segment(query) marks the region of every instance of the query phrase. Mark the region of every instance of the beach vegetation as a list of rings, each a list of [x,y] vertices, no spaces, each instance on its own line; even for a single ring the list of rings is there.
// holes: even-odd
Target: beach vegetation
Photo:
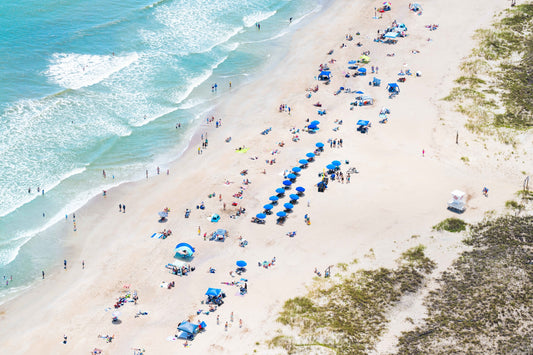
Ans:
[[[529,35],[533,30],[533,4],[523,4],[504,11],[490,28],[476,30],[474,37],[478,44],[468,59],[462,63],[460,69],[464,74],[454,81],[459,85],[453,88],[444,100],[458,102],[456,110],[470,118],[474,122],[465,126],[477,133],[481,132],[489,134],[494,133],[494,129],[515,130],[526,130],[533,127],[533,83],[531,79],[533,71],[533,40]],[[498,138],[506,140],[507,144],[514,144],[504,136],[499,135]]]
[[[455,218],[451,217],[453,218],[448,218],[437,224],[437,225],[433,226],[433,230],[440,231],[446,231],[454,233],[465,231],[467,226],[467,223],[462,220],[458,218]]]
[[[319,284],[309,292],[307,296],[294,298],[286,301],[278,318],[279,322],[296,330],[298,335],[293,337],[279,335],[269,342],[271,347],[280,347],[289,353],[307,353],[316,351],[317,347],[331,350],[338,354],[365,354],[372,349],[386,328],[388,312],[400,301],[402,297],[417,291],[423,284],[428,274],[432,272],[437,265],[424,254],[424,246],[420,245],[404,252],[396,261],[396,267],[388,269],[382,267],[370,270],[359,270],[336,279],[328,279],[327,285]]]
[[[509,215],[487,220],[471,227],[468,242],[471,248],[463,253],[437,280],[437,288],[429,292],[424,302],[428,314],[418,326],[401,334],[398,344],[397,354],[455,354],[462,353],[495,354],[527,354],[533,344],[533,338],[530,331],[533,326],[533,299],[531,295],[533,288],[533,267],[533,216],[518,217]]]
[[[522,204],[516,201],[512,200],[508,200],[505,204],[505,207],[514,211],[516,216],[518,216],[525,206]]]
[[[337,267],[342,271],[347,271],[348,267],[348,264],[346,263],[341,263],[343,262],[339,263],[338,262]]]

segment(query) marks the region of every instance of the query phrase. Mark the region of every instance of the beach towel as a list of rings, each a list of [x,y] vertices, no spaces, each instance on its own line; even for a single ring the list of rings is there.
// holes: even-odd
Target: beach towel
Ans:
[[[163,237],[163,234],[159,233],[153,233],[151,237],[149,238],[154,238],[159,239]]]
[[[235,151],[238,153],[245,153],[250,149],[248,148],[245,148],[241,149]]]

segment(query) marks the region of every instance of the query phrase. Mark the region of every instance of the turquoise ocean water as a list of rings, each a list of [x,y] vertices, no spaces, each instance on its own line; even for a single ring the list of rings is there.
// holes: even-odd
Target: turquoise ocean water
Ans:
[[[153,174],[156,166],[163,166],[180,155],[203,117],[212,108],[215,98],[225,95],[229,81],[237,85],[250,81],[276,54],[279,58],[290,32],[320,11],[326,0],[161,0],[157,2],[142,0],[107,1],[55,0],[20,0],[15,2],[0,2],[0,173],[0,302],[9,294],[15,294],[40,276],[40,270],[63,261],[60,221],[103,190],[122,183],[143,178],[147,168]],[[213,82],[221,87],[216,95],[211,92]],[[3,275],[14,280],[7,287]],[[105,180],[101,174],[104,168],[108,174]],[[45,190],[45,194],[37,193],[37,187]],[[177,122],[181,123],[182,129],[174,129]],[[255,25],[258,21],[262,25],[259,32]]]

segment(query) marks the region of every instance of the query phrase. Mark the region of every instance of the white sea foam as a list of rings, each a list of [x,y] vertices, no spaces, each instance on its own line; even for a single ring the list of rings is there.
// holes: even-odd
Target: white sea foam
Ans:
[[[255,25],[257,23],[264,21],[269,18],[275,15],[277,11],[263,12],[259,11],[243,17],[243,23],[245,27],[251,27]]]
[[[229,57],[225,56],[221,58],[210,67],[210,69],[205,70],[199,75],[189,80],[187,87],[185,91],[177,92],[174,97],[174,101],[178,104],[181,103],[189,97],[193,90],[202,84],[210,78],[216,68],[225,61]]]
[[[138,53],[133,53],[119,56],[111,55],[98,55],[67,53],[56,53],[52,55],[49,67],[45,73],[48,77],[50,81],[68,89],[78,89],[96,84],[135,62],[138,58]]]
[[[179,109],[190,109],[198,106],[206,102],[207,101],[206,99],[196,98],[193,98],[185,100],[179,105]]]
[[[135,127],[141,127],[166,115],[176,111],[178,108],[173,107],[175,108],[169,108],[165,109],[158,113],[157,114],[148,116],[148,115],[141,120],[142,119],[138,119],[136,120],[131,122],[131,125]]]

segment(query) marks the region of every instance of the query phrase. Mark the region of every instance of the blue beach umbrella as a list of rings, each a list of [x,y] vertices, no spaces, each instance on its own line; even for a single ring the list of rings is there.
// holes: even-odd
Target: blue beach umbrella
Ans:
[[[287,178],[293,180],[291,179],[296,179],[297,177],[297,176],[291,173],[292,174],[288,174],[287,177]]]
[[[318,142],[314,145],[318,148],[323,148],[324,146],[324,144],[322,142]]]
[[[246,267],[247,265],[247,263],[245,261],[241,260],[240,260],[236,262],[236,265],[239,267]]]
[[[301,171],[301,168],[297,167],[293,167],[292,170],[293,172],[298,173]]]
[[[353,64],[357,64],[357,60],[351,60],[347,63],[351,65]]]
[[[318,129],[318,126],[314,124],[310,124],[308,127],[309,129],[314,130]]]
[[[359,91],[354,92],[357,94],[361,94],[360,95],[364,94],[364,92],[359,90]]]
[[[294,205],[293,207],[293,204],[289,203],[285,203],[284,206],[287,210],[289,210],[293,209]]]
[[[273,202],[278,201],[279,198],[276,196],[270,196],[269,199],[271,201],[275,201]]]
[[[287,216],[286,212],[282,211],[280,211],[275,214],[279,217],[285,217]]]
[[[338,166],[336,167],[341,166],[342,163],[340,161],[336,160],[333,160],[331,164],[336,166]]]
[[[305,155],[309,158],[314,158],[315,156],[315,154],[311,152],[310,152]]]
[[[292,182],[289,180],[284,180],[283,183],[283,185],[287,186],[287,187],[292,185]]]
[[[279,194],[284,194],[285,190],[282,188],[278,188],[274,191]]]
[[[270,210],[273,209],[273,205],[269,204],[267,204],[262,207],[266,210]]]
[[[332,164],[329,164],[325,167],[329,170],[333,170],[337,167],[336,166]]]
[[[264,219],[266,218],[266,214],[262,213],[258,213],[256,216],[256,218],[260,219]]]
[[[362,73],[366,73],[366,68],[360,68],[359,67],[358,72]]]
[[[298,187],[296,187],[296,191],[301,192],[305,192],[305,188],[300,186]]]
[[[292,194],[288,197],[290,197],[290,199],[295,201],[299,199],[299,196],[295,194]]]
[[[317,127],[320,123],[320,121],[315,120],[310,123],[312,125],[317,125]]]
[[[309,163],[308,162],[306,159],[303,159],[299,160],[299,162],[301,165],[305,165]]]

